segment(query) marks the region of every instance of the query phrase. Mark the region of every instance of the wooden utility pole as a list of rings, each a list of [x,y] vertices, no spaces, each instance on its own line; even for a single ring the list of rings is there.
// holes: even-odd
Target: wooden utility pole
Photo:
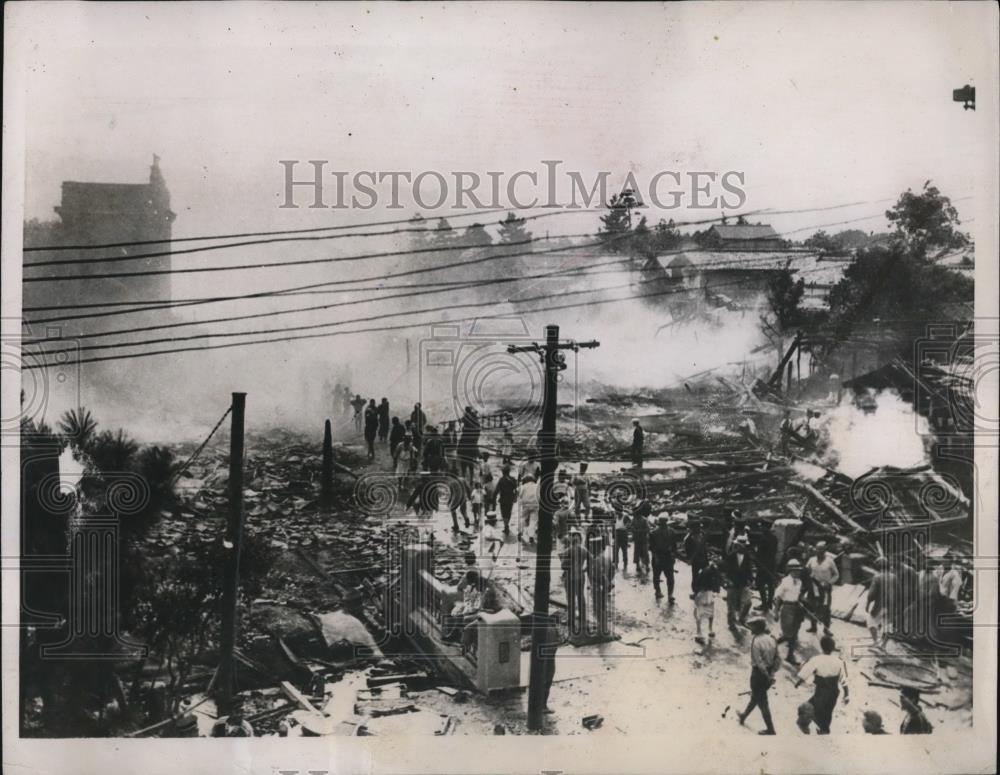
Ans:
[[[321,491],[321,503],[324,508],[328,508],[331,504],[332,500],[333,484],[333,458],[332,435],[331,419],[326,419],[325,424],[322,452]]]
[[[544,671],[539,634],[545,626],[541,620],[548,616],[551,575],[552,529],[555,496],[554,492],[555,474],[558,464],[556,456],[557,395],[559,372],[565,369],[565,357],[560,350],[598,347],[599,343],[595,341],[583,343],[559,343],[559,326],[550,325],[546,327],[546,340],[544,345],[508,346],[508,353],[529,352],[539,353],[545,370],[544,383],[542,425],[540,439],[541,473],[538,519],[536,565],[533,610],[533,621],[529,684],[528,728],[534,731],[541,729],[543,718]]]
[[[235,683],[233,654],[235,646],[238,614],[239,564],[242,545],[243,523],[243,477],[245,394],[233,392],[232,397],[232,411],[229,483],[230,506],[226,537],[226,546],[229,550],[225,571],[223,594],[223,617],[220,644],[220,660],[216,685],[220,714],[228,714],[231,709]]]

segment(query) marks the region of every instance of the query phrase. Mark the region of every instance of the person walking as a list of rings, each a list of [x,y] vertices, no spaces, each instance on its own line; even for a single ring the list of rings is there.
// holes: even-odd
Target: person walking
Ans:
[[[390,405],[387,397],[382,397],[378,409],[378,438],[380,442],[385,443],[387,442],[390,430]]]
[[[508,465],[512,464],[512,460],[514,449],[514,438],[509,428],[505,428],[503,432],[501,446],[501,455],[502,463]]]
[[[524,537],[533,545],[537,531],[537,522],[539,505],[538,494],[538,485],[533,476],[528,475],[524,477],[520,486],[518,496],[520,515],[518,534],[519,538]]]
[[[749,541],[745,535],[739,535],[733,542],[732,553],[725,557],[723,569],[726,578],[727,598],[727,620],[729,628],[739,640],[743,637],[738,627],[745,625],[752,601],[750,589],[753,581],[753,565],[749,552]]]
[[[517,492],[518,488],[516,480],[511,476],[509,467],[504,466],[501,476],[497,483],[495,496],[497,501],[504,526],[503,530],[505,535],[509,534],[510,524],[513,506],[517,499]]]
[[[456,430],[456,423],[453,419],[446,423],[445,429],[442,434],[446,463],[449,470],[458,466],[458,436]]]
[[[605,552],[604,540],[602,536],[598,534],[591,537],[588,548],[591,560],[588,565],[588,576],[592,597],[592,603],[598,636],[606,636],[610,634],[610,595],[614,577],[614,566],[611,556]]]
[[[416,451],[412,445],[410,436],[404,436],[402,440],[396,447],[394,451],[395,469],[400,495],[404,492],[410,481],[411,473],[415,466],[416,456]]]
[[[807,562],[807,569],[814,591],[813,598],[815,602],[814,614],[824,624],[824,634],[830,634],[832,595],[832,587],[839,579],[839,572],[834,558],[826,553],[827,546],[825,541],[821,541],[816,544],[815,553]]]
[[[451,475],[448,479],[449,495],[449,509],[452,520],[452,530],[455,534],[460,532],[457,516],[458,512],[462,513],[465,527],[469,529],[470,525],[468,514],[468,484],[459,476],[457,465],[453,465],[450,471]]]
[[[639,420],[636,418],[632,420],[633,431],[631,448],[630,449],[632,462],[634,466],[640,470],[643,466],[644,433]]]
[[[427,425],[425,431],[425,436],[423,440],[422,457],[423,468],[433,473],[439,473],[444,467],[444,455],[442,439],[435,425]]]
[[[750,700],[744,711],[738,714],[738,721],[742,726],[754,708],[759,709],[766,728],[758,733],[762,735],[774,735],[775,731],[769,707],[768,693],[775,680],[774,676],[780,665],[776,640],[766,630],[766,619],[758,616],[749,620],[748,624],[753,634],[750,645],[751,668],[750,685]]]
[[[358,393],[350,403],[354,413],[353,415],[356,433],[362,433],[364,426],[364,413],[366,402]]]
[[[655,599],[659,601],[663,597],[660,584],[660,574],[665,574],[668,594],[668,602],[671,606],[676,602],[674,597],[676,537],[668,522],[667,518],[660,516],[657,521],[657,527],[650,535],[650,547],[651,553],[653,582],[655,593]]]
[[[375,450],[374,446],[379,426],[378,411],[374,399],[371,399],[364,413],[364,436],[367,446],[367,456],[369,460],[375,460]]]
[[[479,448],[480,426],[478,414],[471,406],[466,406],[461,421],[461,428],[458,440],[458,455],[462,476],[467,478],[470,483],[473,479],[477,460],[479,456]]]
[[[847,665],[839,656],[833,655],[836,647],[833,637],[827,634],[820,638],[821,653],[810,658],[801,669],[795,682],[796,688],[811,677],[814,682],[814,692],[810,702],[814,711],[814,718],[818,734],[825,735],[830,733],[832,717],[842,686],[845,706],[849,701],[849,688],[847,682]]]
[[[391,421],[391,425],[388,438],[388,444],[393,461],[394,468],[397,461],[397,447],[406,435],[405,429],[398,417],[393,417]]]
[[[412,432],[414,445],[418,450],[422,448],[424,430],[427,423],[427,418],[419,402],[416,402],[410,416],[410,421],[412,425]]]
[[[685,552],[685,557],[691,568],[692,588],[690,597],[694,599],[695,595],[694,582],[698,574],[706,565],[708,561],[708,551],[707,540],[699,521],[692,521],[688,532],[685,536],[683,544]]]
[[[801,606],[802,582],[800,577],[801,569],[801,563],[793,558],[786,563],[786,574],[775,591],[775,602],[776,614],[779,619],[782,634],[777,643],[787,643],[788,647],[787,660],[791,665],[798,665],[795,654],[799,630],[802,622],[803,614]]]
[[[650,527],[648,521],[652,508],[648,500],[641,498],[632,511],[632,531],[634,547],[633,560],[641,584],[647,583],[649,571],[649,539]]]
[[[757,537],[755,558],[757,590],[760,596],[761,609],[765,611],[770,610],[773,604],[775,587],[777,582],[777,559],[778,539],[768,523],[762,519],[759,523],[760,531]]]
[[[709,639],[715,639],[714,623],[715,599],[720,590],[721,582],[720,575],[717,567],[713,561],[709,561],[692,580],[692,587],[694,591],[694,612],[696,627],[696,642],[703,645],[705,641],[702,635],[702,624],[707,623],[707,632]]]
[[[888,639],[892,615],[894,611],[898,584],[895,574],[890,571],[888,560],[884,557],[878,557],[875,562],[876,571],[871,580],[869,587],[866,605],[867,621],[873,644],[876,648],[883,649]]]
[[[477,480],[471,491],[470,498],[474,529],[478,531],[480,527],[486,495],[482,483]]]

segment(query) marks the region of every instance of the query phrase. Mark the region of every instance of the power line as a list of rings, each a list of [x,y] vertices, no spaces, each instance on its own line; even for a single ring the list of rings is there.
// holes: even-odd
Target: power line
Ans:
[[[423,227],[400,229],[389,231],[342,233],[307,236],[272,237],[270,238],[203,246],[178,250],[167,250],[119,256],[108,256],[93,258],[56,259],[23,264],[25,268],[29,268],[68,265],[87,265],[133,261],[152,258],[169,257],[241,247],[288,242],[315,241],[324,241],[337,239],[360,238],[416,233],[435,236],[445,232],[457,231],[458,227],[449,225],[448,227]],[[568,211],[564,210],[519,217],[518,222],[529,221],[563,215],[570,215],[580,212],[595,212],[591,210]],[[465,248],[476,247],[465,244]]]
[[[82,338],[165,328],[173,328],[192,325],[310,311],[353,304],[375,302],[419,294],[415,293],[402,293],[378,298],[296,308],[273,312],[249,314],[244,316],[198,321],[189,321],[98,333],[77,335],[77,339]],[[585,273],[590,269],[628,262],[628,258],[567,269],[536,275],[527,275],[499,280],[459,281],[426,293],[434,293],[530,279],[542,279],[563,274]],[[193,302],[182,304],[167,304],[144,308],[54,317],[24,321],[23,325],[29,326],[80,318],[90,319],[164,309],[175,306],[191,306]],[[294,294],[283,291],[270,291],[237,296],[210,298],[198,303],[206,303],[253,298],[279,298]],[[732,259],[725,258],[715,261],[703,262],[692,268],[693,273],[703,269],[732,263]],[[740,265],[753,268],[757,262],[774,262],[775,258],[769,256],[744,260]],[[814,253],[799,255],[786,256],[786,263],[811,258]],[[660,253],[660,258],[694,251],[679,249]],[[558,251],[536,251],[525,254],[534,256]],[[350,288],[336,292],[352,292],[372,289],[360,289]],[[472,262],[461,262],[462,267]],[[411,286],[403,285],[395,287],[406,288]],[[324,293],[335,292],[327,289]]]
[[[296,229],[263,231],[174,238],[163,240],[130,241],[94,244],[58,245],[24,247],[25,252],[101,249],[169,243],[179,243],[227,239],[235,239],[276,235],[315,233],[325,231],[333,231],[410,223],[416,216],[406,219],[400,219],[357,224],[345,224],[333,226]],[[475,217],[513,210],[517,208],[495,208],[466,213],[458,213],[447,216],[453,219],[458,218]]]
[[[80,347],[77,352],[107,349],[116,349],[198,339],[240,336],[253,336],[291,331],[313,330],[325,327],[347,325],[407,315],[418,315],[462,308],[494,307],[499,300],[457,305],[447,305],[419,310],[397,312],[320,324],[255,331],[247,331],[197,335],[131,342],[120,342]],[[399,330],[427,325],[429,320],[402,325],[316,334],[302,334],[294,336],[217,345],[202,345],[194,347],[82,359],[61,366],[152,355],[216,349],[254,344],[275,343],[350,333],[366,333],[390,330]],[[688,288],[673,288],[648,294],[633,295],[611,300],[597,300],[550,306],[524,312],[547,311],[691,292]],[[509,301],[519,304],[588,293],[596,293],[627,288],[642,284],[660,282],[659,278],[607,288],[589,289],[534,297]],[[63,354],[63,351],[50,350],[36,353],[28,353],[29,357]],[[727,283],[720,283],[710,287],[715,288],[745,285],[743,280]],[[50,364],[34,364],[21,367],[26,369],[43,368]],[[462,318],[457,320],[437,321],[441,323],[462,322],[479,318]],[[825,271],[822,269],[811,269],[804,272]]]
[[[74,334],[74,339],[88,338],[135,333],[146,331],[202,325],[290,314],[297,314],[359,304],[365,304],[427,294],[453,291],[521,281],[527,279],[543,279],[580,273],[588,269],[628,263],[629,259],[622,258],[591,265],[587,267],[555,270],[547,273],[514,277],[470,281],[454,286],[431,290],[425,289],[417,290],[375,298],[357,299],[334,303],[242,315],[199,320],[177,322],[97,332],[86,334]],[[39,344],[49,340],[39,339],[23,341],[23,344]],[[38,325],[49,321],[34,320],[28,325]]]

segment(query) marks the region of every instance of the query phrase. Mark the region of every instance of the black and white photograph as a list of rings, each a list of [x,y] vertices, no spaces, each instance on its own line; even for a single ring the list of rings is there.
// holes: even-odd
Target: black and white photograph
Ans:
[[[904,2],[454,3],[11,3],[4,6],[2,374],[3,766],[12,772],[329,773],[377,772],[982,773],[996,771],[998,332],[999,7],[993,2]]]

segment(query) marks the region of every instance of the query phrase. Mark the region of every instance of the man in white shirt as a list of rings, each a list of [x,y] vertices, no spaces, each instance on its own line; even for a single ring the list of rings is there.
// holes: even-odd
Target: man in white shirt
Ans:
[[[814,711],[814,718],[819,735],[829,734],[833,712],[842,686],[845,704],[849,703],[849,693],[846,663],[834,653],[836,646],[832,636],[824,635],[820,642],[822,653],[814,656],[805,663],[796,680],[796,686],[812,677],[814,684],[814,693],[810,701]]]
[[[519,533],[522,537],[527,538],[530,543],[534,543],[537,530],[538,509],[539,505],[538,498],[538,485],[532,475],[525,475],[519,490],[518,501],[520,512],[520,520]]]
[[[839,579],[839,574],[834,557],[826,553],[826,543],[821,541],[816,544],[816,553],[807,562],[807,570],[812,580],[816,592],[815,602],[816,608],[814,612],[819,620],[823,622],[825,634],[830,634],[830,611],[832,599],[832,587]]]
[[[788,561],[786,565],[787,574],[781,581],[775,591],[774,596],[776,610],[780,623],[782,634],[777,643],[788,643],[787,661],[791,664],[798,664],[794,654],[797,643],[797,639],[803,616],[800,600],[802,591],[801,568],[799,561],[793,558]]]

